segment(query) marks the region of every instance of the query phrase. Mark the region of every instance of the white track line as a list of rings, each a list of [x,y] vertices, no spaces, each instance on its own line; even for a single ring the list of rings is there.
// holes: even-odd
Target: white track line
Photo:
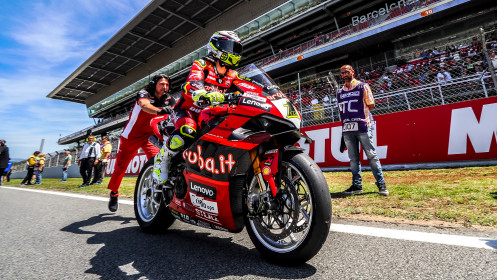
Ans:
[[[332,224],[330,230],[330,231],[346,233],[379,237],[405,240],[441,244],[477,248],[497,250],[497,238],[486,238],[467,236],[452,235],[414,231],[388,229],[372,227],[338,224]],[[108,198],[88,195],[83,195],[71,193],[22,188],[1,186],[1,188],[49,194],[70,197],[102,201],[108,201]],[[119,204],[133,205],[133,201],[120,199]]]
[[[101,201],[109,201],[109,198],[96,196],[86,195],[64,192],[51,191],[34,189],[11,187],[2,186],[1,188],[3,188],[17,190],[40,193],[57,195],[62,196],[78,198],[85,199]],[[119,204],[133,205],[134,201],[128,200],[119,199]]]
[[[331,231],[363,235],[396,239],[433,243],[440,244],[460,246],[470,247],[474,248],[493,249],[493,250],[497,249],[497,239],[493,238],[486,238],[466,236],[453,235],[433,233],[415,231],[399,230],[380,228],[350,225],[336,224],[332,224],[330,230]]]

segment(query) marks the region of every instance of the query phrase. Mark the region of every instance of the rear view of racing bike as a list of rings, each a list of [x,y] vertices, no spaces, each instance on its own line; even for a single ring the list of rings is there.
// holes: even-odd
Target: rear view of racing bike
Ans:
[[[300,132],[301,115],[268,75],[253,65],[249,65],[239,72],[247,78],[235,81],[223,104],[210,104],[222,106],[228,110],[205,109],[198,120],[201,125],[198,137],[194,143],[172,159],[168,182],[164,184],[153,179],[153,158],[142,168],[136,184],[134,200],[135,215],[140,226],[144,231],[153,232],[165,230],[176,220],[207,228],[239,233],[245,228],[258,251],[269,261],[284,265],[296,265],[306,262],[318,253],[328,236],[331,220],[331,199],[326,180],[317,164],[295,144],[302,138],[312,141]],[[159,139],[163,140],[167,133],[162,124],[166,122],[166,115],[154,119],[151,124]]]

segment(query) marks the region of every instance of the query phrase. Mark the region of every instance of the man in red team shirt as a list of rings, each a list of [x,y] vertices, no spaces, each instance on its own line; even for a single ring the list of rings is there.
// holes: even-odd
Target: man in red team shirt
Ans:
[[[150,83],[143,89],[137,93],[137,100],[130,114],[129,119],[121,135],[119,149],[116,158],[115,168],[107,188],[111,190],[108,208],[112,213],[118,210],[118,190],[126,170],[131,160],[135,155],[139,148],[143,149],[149,159],[158,153],[159,149],[151,144],[148,139],[154,134],[150,125],[150,120],[158,115],[170,114],[171,110],[170,106],[174,105],[174,99],[168,94],[170,86],[168,76],[164,74],[160,74],[153,77]]]
[[[224,93],[231,85],[233,81],[239,78],[237,73],[233,68],[237,67],[240,60],[241,60],[242,44],[237,34],[231,31],[218,31],[212,35],[207,46],[208,52],[207,56],[194,62],[185,84],[182,86],[181,97],[175,106],[172,115],[172,120],[175,126],[175,130],[165,142],[163,147],[157,155],[155,160],[154,169],[154,178],[164,183],[168,180],[169,167],[171,158],[190,145],[195,139],[197,131],[197,122],[201,111],[207,106],[224,101]]]

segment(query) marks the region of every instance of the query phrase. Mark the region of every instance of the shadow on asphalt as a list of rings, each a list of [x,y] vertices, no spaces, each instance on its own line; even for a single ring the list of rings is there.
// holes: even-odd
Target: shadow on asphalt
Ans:
[[[250,249],[232,242],[236,240],[247,235],[232,234],[232,237],[222,238],[214,236],[210,233],[204,233],[191,230],[180,230],[172,228],[163,234],[148,234],[141,231],[138,225],[125,227],[108,232],[97,232],[89,230],[92,226],[102,223],[119,222],[124,225],[132,223],[136,224],[135,219],[126,218],[112,214],[102,214],[83,221],[76,222],[61,229],[66,232],[89,235],[87,244],[102,244],[103,246],[89,262],[92,267],[85,272],[98,275],[103,279],[157,279],[215,279],[233,276],[259,276],[280,279],[284,278],[294,279],[310,277],[316,273],[316,268],[307,264],[297,267],[281,267],[269,263],[262,258],[256,249]]]
[[[497,249],[497,240],[493,239],[482,239],[486,241],[486,245],[491,247]]]
[[[352,196],[360,196],[372,194],[377,194],[377,192],[363,192],[358,194],[352,195],[346,195],[342,193],[344,192],[337,192],[335,193],[330,193],[331,198],[344,198]]]

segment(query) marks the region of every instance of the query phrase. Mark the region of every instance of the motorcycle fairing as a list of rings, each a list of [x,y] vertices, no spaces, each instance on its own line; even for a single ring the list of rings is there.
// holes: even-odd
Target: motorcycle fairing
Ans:
[[[159,131],[159,127],[158,124],[162,121],[166,120],[167,119],[169,115],[163,115],[152,118],[150,121],[150,125],[154,133],[154,135],[156,135],[160,141],[164,141],[163,134]]]
[[[226,229],[232,231],[240,231],[243,227],[243,222],[241,216],[242,209],[233,205],[231,200],[232,196],[230,193],[230,182],[224,182],[213,180],[197,174],[185,170],[184,173],[186,181],[188,185],[187,194],[184,199],[178,199],[175,196],[169,206],[172,211],[180,220],[205,227],[217,229]],[[198,221],[202,221],[199,225]]]
[[[250,164],[250,159],[246,151],[248,150],[221,144],[217,142],[204,140],[204,136],[183,152],[183,157],[187,171],[211,179],[221,182],[229,182],[229,177],[238,174],[245,174],[246,170]],[[205,138],[213,140],[211,139],[213,138],[207,137]]]

